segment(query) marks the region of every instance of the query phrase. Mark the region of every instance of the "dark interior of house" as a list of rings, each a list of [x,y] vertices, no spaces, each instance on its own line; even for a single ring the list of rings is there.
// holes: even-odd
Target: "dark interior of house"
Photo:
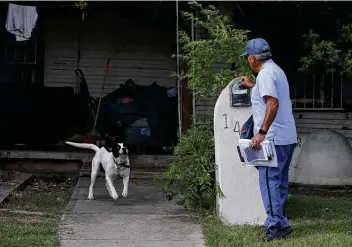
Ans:
[[[177,141],[178,120],[177,109],[178,102],[177,95],[177,88],[171,88],[163,86],[157,81],[148,86],[137,84],[132,77],[126,81],[122,81],[113,92],[109,92],[101,98],[99,109],[99,115],[95,124],[99,102],[99,97],[92,97],[84,74],[84,68],[72,70],[72,74],[76,73],[79,85],[80,93],[75,93],[74,87],[62,86],[52,87],[44,86],[43,74],[45,46],[43,39],[43,24],[47,18],[60,15],[80,15],[79,9],[64,8],[71,3],[66,2],[60,3],[36,2],[39,18],[31,39],[20,42],[16,41],[15,37],[4,28],[1,33],[0,46],[0,70],[1,74],[0,93],[0,113],[3,117],[0,126],[1,139],[0,144],[4,149],[15,145],[28,149],[55,150],[56,144],[78,135],[88,135],[80,141],[96,142],[107,137],[118,137],[119,141],[124,142],[131,150],[142,147],[142,152],[167,152]],[[150,4],[146,2],[133,3],[134,11],[120,11],[121,15],[139,20],[141,25],[148,25],[152,22],[155,28],[162,27],[166,25],[174,30],[174,16],[168,14],[171,4]],[[100,11],[109,11],[109,8],[130,9],[133,5],[123,2],[115,3],[97,4],[96,8],[90,11],[90,15]],[[8,10],[8,3],[0,4],[1,21],[5,24]],[[92,130],[94,124],[95,133],[89,134]],[[155,17],[154,13],[157,9],[159,14]]]
[[[60,8],[68,2],[54,3],[38,1],[32,4],[37,7],[40,18],[30,40],[23,42],[16,42],[15,37],[3,28],[0,40],[0,113],[3,119],[0,123],[0,146],[7,147],[16,144],[25,144],[27,148],[44,148],[53,149],[54,145],[71,137],[75,134],[83,135],[91,131],[95,118],[99,99],[91,97],[83,72],[72,70],[72,73],[77,73],[81,93],[75,93],[74,87],[44,87],[44,61],[45,46],[43,38],[43,21],[52,15],[79,14],[78,9]],[[250,38],[259,37],[265,38],[271,44],[274,59],[286,72],[291,83],[291,98],[302,98],[303,90],[299,83],[293,84],[297,79],[300,58],[306,54],[303,35],[312,29],[326,39],[337,36],[336,19],[347,20],[351,2],[294,2],[233,2],[232,7],[233,19],[236,27],[250,30]],[[118,84],[115,90],[102,97],[99,116],[96,127],[97,132],[102,136],[108,135],[119,136],[121,140],[133,146],[172,147],[177,141],[177,90],[160,85],[157,81],[149,86],[138,85],[133,77]],[[98,4],[96,9],[114,6],[125,9],[133,9],[133,11],[125,11],[125,15],[140,19],[141,26],[151,20],[155,26],[168,26],[175,31],[176,16],[173,2],[164,3],[154,2],[154,5],[148,2],[129,3],[128,2]],[[2,2],[0,6],[0,22],[5,23],[8,9],[8,2]],[[319,91],[309,90],[313,83],[307,83],[307,92],[314,92],[316,98],[320,97]],[[180,20],[180,29],[188,28],[186,22]],[[187,2],[181,2],[180,7],[182,11],[187,8]],[[336,82],[333,86],[336,91],[341,90],[341,85]],[[176,51],[176,37],[172,45]],[[338,103],[342,100],[338,97],[333,99]],[[329,92],[325,92],[326,97],[330,97]]]

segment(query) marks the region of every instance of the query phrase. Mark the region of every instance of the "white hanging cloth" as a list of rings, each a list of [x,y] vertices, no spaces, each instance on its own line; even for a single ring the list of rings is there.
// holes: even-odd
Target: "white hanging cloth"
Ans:
[[[16,37],[16,41],[23,41],[31,39],[32,32],[36,24],[38,16],[35,6],[23,6],[9,3],[6,25],[5,26],[7,31],[15,35]]]

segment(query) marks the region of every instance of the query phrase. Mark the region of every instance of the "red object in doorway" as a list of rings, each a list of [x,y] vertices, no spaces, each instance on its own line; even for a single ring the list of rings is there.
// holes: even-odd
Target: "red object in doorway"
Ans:
[[[119,102],[124,103],[130,103],[134,101],[133,99],[126,97],[123,98],[118,100]]]
[[[85,139],[85,143],[88,143],[98,145],[96,144],[102,140],[102,137],[94,134],[86,134],[84,138]]]

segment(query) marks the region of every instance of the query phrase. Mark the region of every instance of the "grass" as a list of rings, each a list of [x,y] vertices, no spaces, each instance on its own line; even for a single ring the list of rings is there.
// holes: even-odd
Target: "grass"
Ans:
[[[31,216],[17,215],[2,213],[0,216],[0,237],[1,239],[0,246],[7,247],[38,246],[53,247],[59,246],[59,240],[57,236],[57,220],[56,218],[41,216]]]
[[[293,234],[285,240],[277,240],[267,243],[262,241],[264,235],[260,227],[246,226],[224,226],[216,216],[210,214],[202,216],[202,224],[207,246],[212,247],[249,247],[253,246],[288,247],[343,247],[352,246],[352,198],[346,197],[329,197],[305,195],[293,194],[289,199],[286,209],[287,215],[289,215],[291,224],[294,230]]]
[[[72,193],[75,182],[75,178],[70,177],[60,181],[51,179],[46,180],[35,178],[32,183],[21,192],[13,194],[1,207],[3,209],[8,209],[16,212],[0,212],[0,246],[13,247],[38,247],[55,247],[60,246],[58,234],[58,225],[60,217],[68,202]],[[32,212],[39,213],[43,215],[28,214]],[[17,211],[27,211],[23,213]]]

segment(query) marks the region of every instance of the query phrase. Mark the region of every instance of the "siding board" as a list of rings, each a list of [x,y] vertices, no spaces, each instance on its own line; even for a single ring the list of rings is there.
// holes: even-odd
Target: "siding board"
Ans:
[[[348,119],[352,119],[350,114],[346,112],[318,112],[320,111],[313,112],[295,111],[294,113],[294,117],[297,119],[317,119],[330,120],[334,120],[338,119],[341,120]]]
[[[83,23],[81,47],[80,67],[85,75],[90,92],[93,97],[99,97],[100,93],[100,86],[104,73],[107,58],[111,59],[109,70],[105,86],[104,95],[108,94],[118,88],[123,83],[130,78],[138,85],[150,85],[154,82],[167,87],[176,87],[176,80],[170,77],[171,72],[176,70],[176,60],[171,58],[175,41],[175,34],[170,29],[162,30],[157,30],[151,25],[138,26],[136,20],[132,19],[121,18],[113,11],[108,11],[90,14]],[[59,17],[48,21],[46,25],[45,46],[45,72],[44,78],[46,86],[71,86],[78,90],[78,81],[74,72],[77,67],[78,31],[78,26],[79,20],[70,18]]]

